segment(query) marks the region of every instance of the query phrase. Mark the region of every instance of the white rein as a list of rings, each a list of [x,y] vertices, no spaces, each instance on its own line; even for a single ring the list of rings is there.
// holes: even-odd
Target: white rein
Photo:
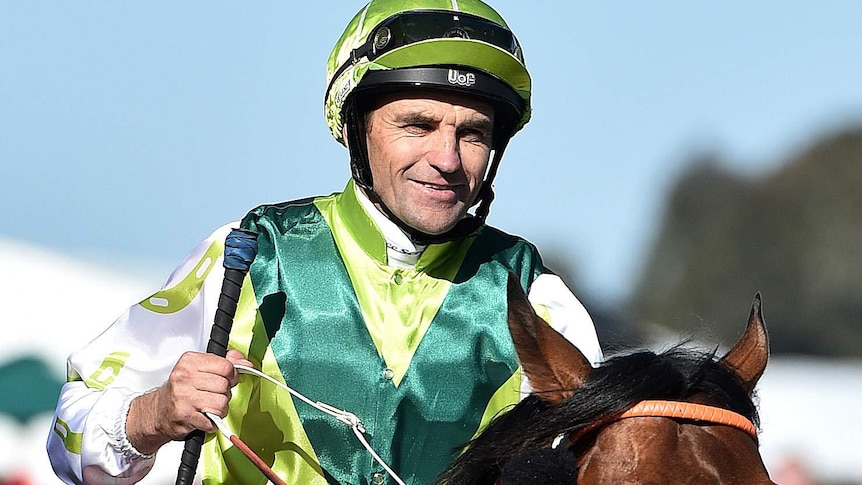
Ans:
[[[336,408],[328,404],[312,400],[268,375],[254,368],[242,365],[234,365],[238,372],[242,374],[249,374],[262,378],[287,391],[292,395],[309,405],[335,418],[351,428],[356,437],[373,458],[382,466],[398,485],[407,485],[382,459],[369,444],[364,435],[366,430],[360,419],[353,413]],[[221,433],[228,437],[235,435],[221,417],[208,412],[206,414],[215,424]]]

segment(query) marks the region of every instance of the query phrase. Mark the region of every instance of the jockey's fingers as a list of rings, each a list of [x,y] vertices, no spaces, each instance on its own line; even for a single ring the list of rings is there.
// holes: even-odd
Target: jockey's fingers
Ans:
[[[228,395],[233,384],[229,377],[214,374],[202,373],[198,373],[192,379],[182,382],[183,385],[188,387],[178,394],[200,393],[201,392]]]
[[[171,430],[167,434],[173,439],[181,439],[194,429],[199,429],[210,433],[217,428],[204,413],[211,413],[219,417],[226,417],[230,398],[230,391],[226,394],[206,392],[198,392],[190,398],[171,402],[163,414],[163,423]]]
[[[246,359],[245,355],[244,355],[239,351],[234,349],[230,349],[227,353],[225,358],[232,362],[234,365],[238,364],[250,366],[252,365],[250,361]]]
[[[215,431],[216,427],[212,420],[205,415],[203,411],[199,411],[189,415],[182,420],[176,423],[176,433],[173,439],[183,439],[191,432],[196,429],[209,433]]]
[[[227,395],[223,394],[211,394],[207,397],[207,402],[200,406],[201,412],[209,412],[223,418],[227,415],[230,398],[230,394],[229,390]]]
[[[172,371],[172,376],[177,373],[177,377],[181,380],[197,373],[204,373],[213,374],[225,377],[227,379],[232,380],[236,372],[231,361],[223,357],[212,354],[193,352],[186,352],[180,358]]]

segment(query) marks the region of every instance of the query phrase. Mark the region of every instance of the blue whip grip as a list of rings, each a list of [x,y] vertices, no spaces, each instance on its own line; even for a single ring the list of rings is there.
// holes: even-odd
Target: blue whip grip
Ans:
[[[224,267],[227,269],[235,269],[247,272],[257,253],[257,234],[251,231],[243,229],[233,229],[226,238],[224,252]]]

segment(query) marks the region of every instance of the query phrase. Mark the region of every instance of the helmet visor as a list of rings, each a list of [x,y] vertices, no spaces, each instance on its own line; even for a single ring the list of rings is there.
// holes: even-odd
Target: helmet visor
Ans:
[[[484,42],[508,52],[523,63],[523,58],[520,45],[513,33],[501,25],[480,17],[459,12],[428,10],[399,13],[383,21],[373,30],[364,44],[353,51],[351,57],[356,60],[366,57],[371,61],[388,52],[406,45],[431,39],[460,38]]]

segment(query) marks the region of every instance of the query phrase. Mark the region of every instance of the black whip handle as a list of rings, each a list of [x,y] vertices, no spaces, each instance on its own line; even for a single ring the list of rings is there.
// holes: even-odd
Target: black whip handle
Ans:
[[[242,229],[233,229],[225,241],[225,250],[224,263],[225,271],[220,294],[209,341],[207,347],[207,352],[224,357],[227,352],[229,336],[234,320],[243,282],[257,251],[256,233]],[[200,430],[194,430],[186,439],[176,480],[176,485],[192,485],[200,456],[205,433]]]

